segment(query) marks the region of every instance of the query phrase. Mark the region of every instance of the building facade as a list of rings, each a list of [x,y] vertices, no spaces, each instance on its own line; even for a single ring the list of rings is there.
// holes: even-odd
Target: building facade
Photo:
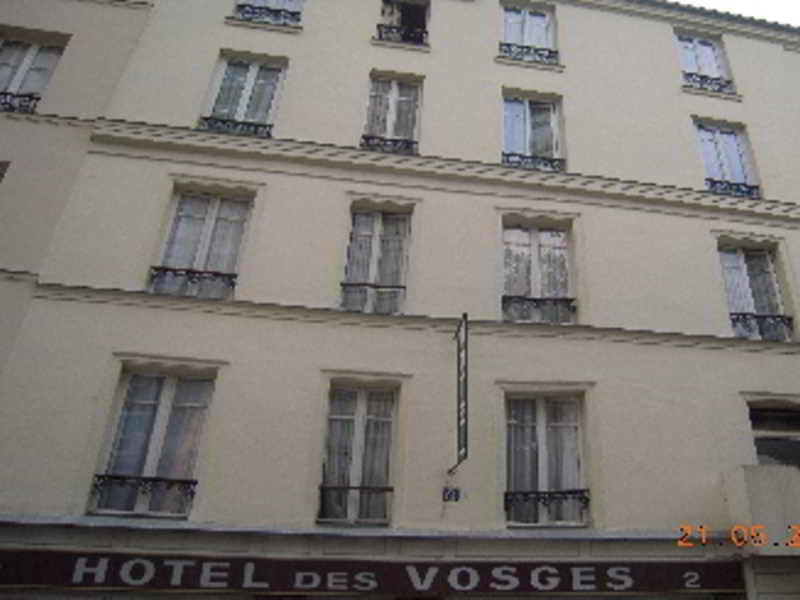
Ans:
[[[794,319],[800,297],[800,173],[795,166],[800,109],[800,29],[656,0],[152,0],[5,0],[0,6],[0,573],[0,596],[18,598],[253,598],[257,596],[592,598],[782,600],[800,597],[800,342]]]

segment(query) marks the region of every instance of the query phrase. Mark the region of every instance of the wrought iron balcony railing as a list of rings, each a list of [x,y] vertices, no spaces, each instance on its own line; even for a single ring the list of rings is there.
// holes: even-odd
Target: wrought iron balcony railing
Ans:
[[[282,9],[278,9],[245,3],[240,3],[236,5],[234,13],[236,18],[247,21],[259,23],[264,23],[278,25],[299,26],[301,23],[301,12]]]
[[[342,308],[351,311],[363,312],[370,306],[370,312],[378,314],[396,314],[401,312],[401,308],[405,293],[406,287],[401,285],[386,285],[367,283],[342,282]]]
[[[502,165],[511,167],[529,169],[552,172],[563,172],[565,169],[565,159],[543,156],[537,156],[503,152],[502,155]]]
[[[216,117],[212,116],[203,117],[199,120],[198,129],[205,130],[221,133],[264,138],[271,138],[273,125],[271,124],[241,121]]]
[[[499,42],[499,54],[504,57],[516,60],[532,62],[549,65],[559,65],[559,55],[558,51],[550,48],[543,48],[504,42]]]
[[[793,333],[793,318],[785,315],[768,315],[749,313],[730,313],[730,318],[733,329],[737,336],[749,339],[758,339],[766,341],[784,342],[791,340]]]
[[[710,178],[706,178],[706,188],[711,192],[715,194],[749,198],[756,199],[760,199],[761,195],[759,186],[740,182],[734,182]]]
[[[382,524],[389,523],[389,496],[393,491],[393,487],[383,486],[342,486],[320,485],[320,502],[318,520],[323,521],[337,521]]]
[[[508,521],[518,523],[541,524],[558,522],[579,523],[585,523],[587,519],[590,500],[589,489],[576,489],[572,490],[544,491],[507,491],[504,495],[504,507]]]
[[[401,26],[377,24],[377,39],[380,40],[422,46],[427,45],[428,41],[428,31],[424,29]]]
[[[520,322],[569,323],[573,322],[576,311],[576,299],[567,297],[549,298],[503,295],[502,300],[503,319],[507,321]]]
[[[719,77],[713,77],[697,73],[687,72],[683,72],[683,78],[687,86],[698,89],[725,94],[735,94],[736,91],[732,80]]]
[[[41,99],[40,95],[31,93],[25,94],[18,94],[10,92],[0,92],[0,112],[8,112],[35,113],[38,103]]]
[[[418,144],[415,140],[394,138],[390,138],[379,136],[366,134],[361,137],[360,147],[364,149],[382,152],[399,154],[414,155],[418,155]]]
[[[150,271],[150,283],[153,293],[159,294],[195,296],[205,298],[223,299],[229,297],[235,287],[238,274],[213,271],[208,271],[160,266],[151,266]]]
[[[173,516],[185,516],[189,514],[198,482],[191,479],[170,479],[166,478],[108,474],[96,474],[92,488],[92,502],[94,510],[100,512],[121,512],[139,514],[155,513]]]

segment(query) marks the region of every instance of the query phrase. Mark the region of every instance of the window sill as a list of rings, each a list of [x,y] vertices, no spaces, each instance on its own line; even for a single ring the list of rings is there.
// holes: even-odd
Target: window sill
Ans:
[[[565,66],[561,64],[551,64],[521,59],[516,59],[501,55],[495,57],[495,63],[501,64],[526,68],[534,68],[547,71],[556,72],[562,72],[565,70]]]
[[[234,17],[225,17],[225,24],[234,26],[247,27],[251,28],[290,34],[297,34],[303,31],[303,25],[288,25],[274,24],[262,22],[245,20]]]
[[[91,516],[138,519],[152,519],[176,521],[184,521],[188,519],[188,514],[159,513],[155,512],[138,512],[111,510],[106,510],[96,509],[87,511],[87,515]]]
[[[715,98],[736,102],[742,102],[743,98],[741,95],[734,93],[717,92],[688,85],[683,85],[681,88],[683,92],[690,94]]]
[[[507,522],[505,526],[509,529],[539,529],[537,530],[546,529],[584,529],[589,528],[589,523],[529,523]]]
[[[318,519],[315,521],[318,526],[331,527],[336,527],[348,529],[373,527],[386,528],[390,526],[390,521],[350,521],[335,519]]]
[[[372,45],[377,46],[407,50],[418,52],[429,53],[431,52],[431,47],[427,44],[416,44],[399,42],[395,42],[377,39],[378,38],[371,38],[370,42]]]

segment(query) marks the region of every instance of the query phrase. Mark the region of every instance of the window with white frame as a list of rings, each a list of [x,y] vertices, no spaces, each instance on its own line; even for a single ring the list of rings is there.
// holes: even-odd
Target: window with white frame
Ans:
[[[749,411],[758,461],[762,465],[786,465],[800,467],[800,403],[778,401],[761,401],[750,405]]]
[[[235,12],[236,18],[250,22],[286,26],[297,26],[301,25],[302,11],[304,0],[247,0],[236,3]]]
[[[416,139],[420,90],[420,81],[412,81],[376,78],[371,80],[371,87],[365,132],[362,137],[361,146],[367,149],[406,154],[417,154]]]
[[[420,46],[427,45],[428,37],[427,24],[429,5],[429,0],[383,0],[381,8],[381,22],[377,27],[377,40],[396,42]]]
[[[504,37],[499,46],[500,55],[509,58],[547,64],[558,64],[559,57],[554,45],[554,20],[551,12],[539,9],[526,9],[514,6],[503,7],[504,15]]]
[[[568,231],[544,227],[535,227],[513,224],[505,224],[503,231],[504,275],[504,287],[502,299],[503,319],[510,321],[526,321],[556,323],[568,323],[572,321],[576,302],[569,296],[568,259]]]
[[[502,158],[503,165],[549,171],[563,171],[565,162],[561,157],[559,129],[558,103],[551,101],[542,101],[524,98],[504,98],[504,150]]]
[[[231,295],[236,283],[236,269],[239,251],[249,208],[249,201],[227,199],[217,196],[199,193],[183,192],[179,196],[160,265],[151,268],[151,288],[154,293],[191,296],[203,298],[224,299]]]
[[[734,127],[698,122],[696,125],[703,155],[706,173],[706,188],[715,193],[758,198],[760,194],[759,186],[756,185],[752,167],[748,158],[749,153],[746,138],[743,130]]]
[[[507,490],[505,496],[505,505],[508,522],[538,524],[585,523],[590,491],[582,487],[579,429],[580,402],[578,398],[555,395],[515,395],[506,397],[507,425]]]
[[[749,339],[775,341],[786,341],[792,338],[792,318],[785,315],[776,272],[774,251],[766,248],[748,248],[723,246],[718,249],[732,327],[736,336]]]
[[[680,51],[681,66],[685,85],[693,88],[722,93],[735,94],[735,89],[733,83],[727,73],[723,51],[720,41],[694,36],[678,34],[677,39]]]
[[[201,128],[219,132],[270,138],[277,93],[284,69],[281,65],[230,58],[221,63],[214,98],[209,110],[209,116],[202,117],[200,121]]]
[[[401,313],[405,293],[405,272],[410,219],[410,214],[378,212],[352,212],[352,224],[345,271],[345,280],[342,284],[342,307],[346,310],[387,314]]]
[[[396,392],[390,389],[370,388],[351,386],[336,386],[331,390],[326,451],[320,495],[319,519],[366,523],[388,523],[390,516],[390,500],[393,489],[390,485],[390,460],[393,416]]]
[[[189,512],[196,485],[193,475],[199,441],[206,413],[212,396],[213,380],[209,378],[176,376],[161,374],[125,372],[122,379],[124,398],[105,473],[95,476],[94,491],[94,510],[144,514],[152,513],[185,516]]]
[[[44,90],[63,51],[62,46],[36,44],[27,42],[0,38],[0,110],[7,111],[34,112]]]

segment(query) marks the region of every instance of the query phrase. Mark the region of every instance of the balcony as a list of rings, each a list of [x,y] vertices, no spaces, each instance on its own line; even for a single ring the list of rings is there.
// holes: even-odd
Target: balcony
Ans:
[[[736,335],[743,338],[777,342],[785,342],[792,340],[793,330],[793,318],[785,315],[767,315],[748,313],[730,313],[731,324]]]
[[[506,513],[506,518],[509,523],[530,524],[586,524],[588,517],[588,509],[590,498],[588,489],[578,489],[574,490],[544,491],[507,491],[504,495],[504,509]]]
[[[235,6],[234,14],[235,18],[241,20],[256,23],[297,27],[301,26],[301,12],[282,9],[278,9],[245,3],[240,3]]]
[[[428,42],[428,30],[420,28],[397,25],[391,25],[377,24],[377,34],[376,39],[382,41],[400,43],[418,46],[427,46]]]
[[[0,92],[0,112],[35,113],[38,103],[41,99],[40,95],[31,93],[27,94],[18,94],[10,92]]]
[[[337,522],[382,525],[389,524],[389,495],[393,493],[393,487],[379,486],[342,486],[320,485],[320,505],[318,517],[318,521],[325,522]]]
[[[510,167],[536,170],[550,172],[563,172],[565,169],[565,159],[543,156],[537,156],[514,153],[508,153],[504,152],[502,155],[502,165]]]
[[[515,60],[530,62],[547,65],[559,65],[559,55],[558,51],[550,48],[542,48],[505,42],[499,42],[499,55],[503,57]]]
[[[401,308],[405,293],[405,286],[399,285],[385,285],[365,283],[342,282],[342,306],[344,310],[360,312],[370,312],[378,314],[396,314],[401,312]]]
[[[203,117],[199,120],[198,129],[228,134],[265,138],[272,138],[272,124],[238,121],[210,116],[208,117]]]
[[[719,77],[713,77],[697,73],[683,72],[683,78],[686,86],[696,89],[725,94],[737,94],[732,80]]]
[[[787,556],[800,557],[800,466],[790,465],[749,465],[739,467],[723,476],[724,494],[727,500],[730,526],[738,525],[752,529],[753,525],[763,526],[761,531],[766,534],[766,540],[753,540],[749,536],[741,551],[751,554],[769,556]]]
[[[408,155],[418,155],[418,142],[408,139],[388,138],[380,136],[364,134],[361,139],[360,146],[363,149],[381,152]]]
[[[237,274],[213,271],[208,271],[162,266],[151,266],[150,271],[150,281],[151,291],[156,294],[188,296],[211,299],[224,299],[229,297],[232,293],[237,281]]]
[[[576,311],[576,298],[538,298],[523,296],[503,295],[502,303],[503,320],[514,322],[535,322],[561,324],[573,322]]]
[[[91,496],[93,512],[98,512],[116,514],[121,513],[143,515],[168,516],[187,516],[190,512],[197,484],[197,480],[106,474],[97,474],[94,478]]]
[[[706,187],[710,192],[715,194],[732,196],[756,199],[760,199],[761,197],[759,186],[740,182],[734,182],[710,178],[706,178]]]

